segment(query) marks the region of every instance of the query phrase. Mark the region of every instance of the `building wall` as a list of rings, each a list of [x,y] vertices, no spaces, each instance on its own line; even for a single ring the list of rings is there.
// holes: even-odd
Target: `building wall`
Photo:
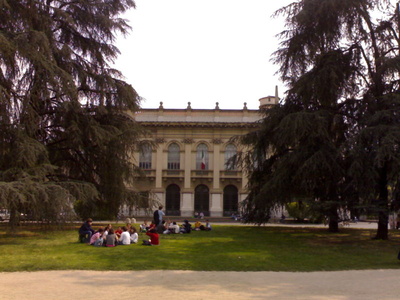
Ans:
[[[258,127],[256,121],[260,119],[259,110],[247,110],[245,106],[243,110],[221,110],[217,107],[213,110],[192,110],[189,105],[187,109],[164,110],[161,105],[159,109],[143,109],[133,117],[150,132],[150,136],[142,142],[148,141],[154,143],[151,158],[151,168],[144,170],[147,178],[137,181],[134,188],[140,191],[151,191],[165,207],[168,215],[192,216],[195,212],[213,216],[223,216],[233,212],[224,207],[224,192],[226,188],[230,190],[231,199],[237,198],[237,203],[247,196],[246,186],[247,182],[246,174],[241,170],[226,170],[225,161],[225,154],[227,145],[231,144],[230,140],[233,136],[245,134]],[[168,147],[175,142],[180,148],[180,166],[178,170],[168,170]],[[197,146],[204,143],[208,148],[208,166],[204,171],[196,165]],[[167,190],[168,186],[172,190],[179,188],[179,211],[167,209],[171,201],[167,201]],[[134,153],[134,162],[139,163],[139,150]],[[241,145],[236,145],[237,151],[241,150]],[[203,198],[203,202],[198,200]]]

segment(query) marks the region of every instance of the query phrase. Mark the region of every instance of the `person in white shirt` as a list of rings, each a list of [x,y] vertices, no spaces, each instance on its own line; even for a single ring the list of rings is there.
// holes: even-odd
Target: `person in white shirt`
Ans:
[[[143,224],[140,225],[140,232],[146,232],[148,230],[149,226],[146,220],[144,220]]]
[[[109,231],[112,227],[111,223],[110,225],[109,223],[104,229],[103,236],[102,236],[104,240],[105,240],[107,236]]]
[[[180,229],[179,224],[178,226],[176,222],[173,222],[168,228],[168,233],[172,233],[176,234],[180,232]]]
[[[123,226],[122,229],[123,232],[122,233],[119,240],[118,244],[121,245],[130,245],[131,241],[129,232],[127,231],[127,227],[125,226]]]
[[[130,236],[130,242],[133,243],[137,243],[138,241],[138,235],[137,231],[135,227],[131,227],[130,232],[129,230]]]

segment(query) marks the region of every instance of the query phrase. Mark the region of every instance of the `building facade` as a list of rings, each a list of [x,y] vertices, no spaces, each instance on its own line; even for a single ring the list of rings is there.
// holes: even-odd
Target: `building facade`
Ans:
[[[244,171],[235,167],[232,158],[237,152],[241,150],[241,146],[231,141],[232,136],[242,135],[256,129],[258,125],[257,121],[261,118],[259,110],[248,110],[245,103],[242,110],[220,109],[217,102],[215,109],[192,109],[189,101],[187,109],[164,109],[161,102],[159,109],[142,109],[132,117],[152,134],[143,141],[134,154],[135,161],[147,176],[138,180],[134,188],[144,193],[151,192],[164,207],[167,215],[180,216],[193,216],[196,212],[215,217],[226,216],[238,211],[240,201],[246,198],[247,194],[246,188],[247,177]],[[278,97],[260,98],[260,107],[266,108],[278,102]]]

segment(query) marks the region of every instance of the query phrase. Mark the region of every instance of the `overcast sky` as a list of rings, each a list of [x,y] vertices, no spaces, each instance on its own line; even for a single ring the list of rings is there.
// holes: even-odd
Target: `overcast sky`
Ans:
[[[278,47],[278,39],[274,36],[283,29],[283,17],[274,18],[270,16],[279,8],[292,2],[292,0],[271,1],[267,0],[202,0],[135,0],[137,7],[124,16],[132,27],[132,32],[125,38],[118,38],[117,45],[121,52],[115,67],[123,72],[126,81],[132,85],[145,100],[141,105],[145,108],[157,108],[161,100],[165,108],[186,108],[189,101],[193,109],[202,108],[212,109],[218,101],[220,109],[242,109],[244,101],[250,109],[258,108],[258,98],[275,94],[275,85],[279,86],[280,97],[285,90],[275,73],[279,67],[270,61],[271,55]]]

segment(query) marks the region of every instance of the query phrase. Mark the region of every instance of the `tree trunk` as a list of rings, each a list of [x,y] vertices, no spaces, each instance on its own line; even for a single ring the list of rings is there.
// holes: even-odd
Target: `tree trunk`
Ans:
[[[329,229],[328,227],[329,232],[331,232],[335,233],[339,232],[339,219],[336,205],[333,205],[329,212]]]
[[[375,239],[388,240],[388,221],[389,217],[388,204],[388,191],[387,168],[386,163],[380,171],[379,190],[379,195],[378,208],[379,210],[378,225],[377,235],[376,233]]]
[[[17,213],[16,209],[12,209],[14,208],[10,209],[10,213],[9,226],[12,232],[13,231],[14,231],[17,225],[18,225],[19,219],[17,215]]]
[[[388,211],[386,210],[387,211],[383,211],[379,212],[379,216],[377,233],[374,239],[388,240]]]
[[[334,220],[330,218],[329,223],[329,232],[331,232],[335,233],[339,232],[339,227],[337,218],[336,220]]]

